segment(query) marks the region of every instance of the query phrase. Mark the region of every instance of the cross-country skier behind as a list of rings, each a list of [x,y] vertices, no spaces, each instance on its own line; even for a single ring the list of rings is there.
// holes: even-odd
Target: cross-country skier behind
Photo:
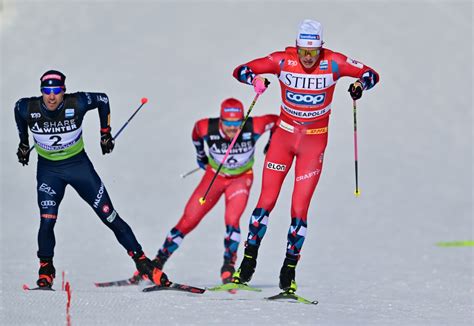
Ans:
[[[355,101],[362,96],[363,90],[370,90],[379,80],[379,75],[371,68],[342,54],[323,47],[323,29],[319,22],[305,19],[299,26],[295,47],[288,47],[283,51],[274,52],[265,57],[253,60],[235,68],[233,75],[240,82],[252,85],[259,95],[266,90],[265,79],[261,74],[272,74],[278,77],[281,89],[281,106],[280,117],[265,159],[261,193],[257,204],[251,216],[244,257],[239,268],[234,275],[233,283],[247,283],[251,279],[256,267],[258,250],[265,233],[270,213],[274,207],[283,182],[295,158],[295,176],[291,210],[291,223],[287,237],[286,255],[280,273],[280,288],[288,292],[296,292],[295,270],[305,238],[307,225],[307,214],[311,199],[321,174],[323,159],[328,137],[328,125],[332,99],[336,83],[342,77],[347,76],[357,78],[348,88],[351,96]]]
[[[37,201],[40,212],[40,225],[38,233],[38,248],[37,255],[40,261],[39,276],[37,284],[40,288],[51,288],[55,275],[55,268],[53,264],[55,241],[54,228],[58,214],[58,209],[65,192],[66,185],[71,185],[92,208],[104,224],[113,231],[120,244],[124,247],[135,262],[137,270],[158,284],[169,284],[166,275],[147,258],[129,226],[119,215],[115,209],[104,185],[95,170],[84,149],[82,134],[82,122],[87,111],[98,108],[101,138],[100,143],[103,154],[111,153],[114,147],[114,141],[111,134],[109,100],[106,94],[81,92],[66,94],[65,75],[59,71],[49,70],[40,77],[42,97],[21,98],[15,105],[14,113],[20,140],[17,153],[18,159],[23,166],[28,164],[30,155],[28,129],[33,133],[34,146],[38,154],[37,171]]]
[[[177,223],[169,232],[154,261],[160,269],[170,257],[178,248],[186,235],[192,231],[215,205],[221,196],[225,196],[225,215],[224,260],[221,270],[222,282],[227,283],[231,281],[240,238],[239,220],[246,207],[253,178],[254,155],[256,142],[265,131],[273,132],[278,116],[272,114],[248,118],[234,146],[209,192],[204,205],[200,204],[199,200],[206,191],[233,138],[236,134],[244,118],[244,110],[243,105],[238,99],[228,98],[221,103],[220,118],[205,118],[196,122],[192,132],[192,138],[197,154],[197,164],[206,171],[202,178],[186,204],[183,214]],[[204,142],[208,145],[209,157],[205,153]]]

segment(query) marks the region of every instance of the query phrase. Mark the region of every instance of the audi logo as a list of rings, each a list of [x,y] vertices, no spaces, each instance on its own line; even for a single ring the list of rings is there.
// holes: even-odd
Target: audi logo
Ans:
[[[56,206],[56,202],[52,200],[43,200],[45,201],[41,201],[41,206],[45,207],[50,206]]]

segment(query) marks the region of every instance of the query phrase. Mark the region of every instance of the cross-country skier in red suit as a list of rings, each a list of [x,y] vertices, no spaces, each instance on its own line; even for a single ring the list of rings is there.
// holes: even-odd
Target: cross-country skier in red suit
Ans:
[[[295,176],[291,210],[291,222],[287,239],[286,255],[280,273],[280,288],[289,292],[296,292],[295,270],[305,238],[307,226],[307,214],[311,199],[321,174],[325,148],[327,143],[329,117],[331,110],[331,104],[336,83],[340,78],[346,76],[358,79],[348,87],[351,96],[355,101],[362,96],[363,90],[371,89],[379,80],[379,74],[371,68],[342,54],[323,47],[323,29],[319,22],[305,19],[299,26],[295,47],[288,47],[283,51],[274,52],[269,55],[238,66],[232,74],[240,82],[253,85],[255,92],[262,94],[266,89],[265,79],[261,74],[272,74],[278,77],[281,89],[281,105],[280,116],[265,160],[261,193],[256,207],[251,216],[244,257],[238,270],[234,274],[233,283],[247,283],[251,279],[256,267],[258,249],[266,231],[269,216],[276,203],[283,182],[295,159]]]
[[[200,182],[187,202],[183,214],[177,223],[168,233],[162,246],[158,251],[153,263],[161,268],[169,258],[178,248],[186,235],[192,231],[215,205],[223,194],[225,199],[225,215],[224,260],[221,270],[221,278],[224,283],[231,282],[240,238],[239,220],[246,207],[253,180],[253,170],[255,147],[257,141],[264,132],[274,130],[278,116],[271,114],[248,118],[236,142],[207,196],[205,205],[200,204],[199,199],[204,195],[230,144],[237,132],[244,118],[244,106],[238,99],[228,98],[221,103],[220,118],[207,118],[199,120],[195,123],[192,133],[192,138],[197,154],[197,164],[206,171]],[[204,147],[204,142],[207,143],[209,156],[207,156]],[[267,143],[264,152],[269,148]]]

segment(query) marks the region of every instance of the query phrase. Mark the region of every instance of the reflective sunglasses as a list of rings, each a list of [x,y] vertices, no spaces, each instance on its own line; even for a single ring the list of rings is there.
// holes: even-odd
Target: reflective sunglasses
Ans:
[[[311,50],[300,48],[298,48],[298,54],[303,57],[309,54],[312,57],[314,57],[320,54],[321,50],[320,48],[311,49]]]
[[[63,91],[63,87],[42,87],[41,90],[41,92],[47,95],[49,95],[53,92],[56,96],[57,95]]]
[[[227,126],[231,126],[238,127],[241,125],[242,121],[242,120],[233,121],[225,120],[221,119],[221,120],[223,124],[223,125]]]

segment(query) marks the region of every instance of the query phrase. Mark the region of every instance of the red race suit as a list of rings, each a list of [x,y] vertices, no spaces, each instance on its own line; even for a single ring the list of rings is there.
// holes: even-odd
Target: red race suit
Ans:
[[[323,48],[314,66],[310,69],[305,69],[301,64],[295,47],[288,47],[283,51],[274,52],[265,57],[253,60],[234,69],[233,76],[241,82],[251,84],[254,77],[261,74],[272,74],[277,76],[281,87],[281,97],[280,116],[265,160],[261,193],[251,221],[254,225],[249,232],[247,240],[249,244],[258,246],[265,232],[259,224],[263,222],[265,230],[269,214],[275,206],[283,181],[295,160],[295,175],[291,209],[292,225],[295,224],[294,228],[300,228],[303,239],[306,231],[307,214],[311,199],[321,174],[325,149],[327,144],[329,116],[331,112],[331,104],[336,83],[343,76],[359,78],[365,90],[372,88],[379,80],[378,73],[371,68],[342,54]],[[289,254],[298,255],[303,241],[296,237],[293,244],[289,239]]]

